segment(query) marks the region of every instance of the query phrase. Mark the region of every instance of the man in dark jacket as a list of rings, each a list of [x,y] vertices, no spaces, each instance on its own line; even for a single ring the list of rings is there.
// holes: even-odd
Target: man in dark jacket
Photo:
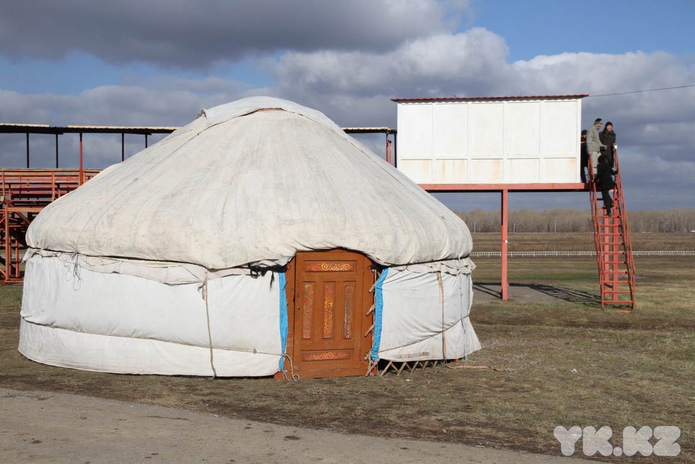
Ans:
[[[616,143],[616,135],[613,130],[613,126],[611,122],[607,122],[603,130],[599,134],[601,144],[605,146],[605,149],[602,149],[602,153],[607,156],[610,166],[613,167],[615,166],[614,153],[614,147]]]
[[[587,182],[586,172],[584,172],[588,170],[588,164],[589,154],[587,148],[586,142],[587,134],[587,130],[582,130],[581,134],[580,145],[580,175],[582,184]]]
[[[601,192],[604,204],[604,207],[608,216],[612,216],[613,200],[610,194],[610,190],[614,188],[615,184],[612,176],[617,174],[617,171],[613,170],[606,155],[601,155],[598,160],[597,175],[596,181]]]

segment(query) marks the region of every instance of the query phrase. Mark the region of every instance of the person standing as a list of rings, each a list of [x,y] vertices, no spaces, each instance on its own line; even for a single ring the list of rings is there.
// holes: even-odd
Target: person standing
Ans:
[[[587,150],[590,156],[593,175],[596,176],[597,172],[598,160],[601,151],[601,147],[605,147],[601,142],[598,130],[599,130],[602,125],[602,119],[598,117],[595,121],[593,126],[588,130],[587,137]]]
[[[586,144],[587,130],[582,130],[581,134],[580,145],[580,176],[582,184],[587,182],[586,172],[588,169],[588,163],[589,155]]]
[[[614,152],[614,148],[616,143],[616,135],[613,130],[613,126],[611,122],[607,122],[605,125],[604,130],[599,133],[600,140],[602,144],[606,147],[603,153],[607,156],[610,166],[613,167],[615,166]]]

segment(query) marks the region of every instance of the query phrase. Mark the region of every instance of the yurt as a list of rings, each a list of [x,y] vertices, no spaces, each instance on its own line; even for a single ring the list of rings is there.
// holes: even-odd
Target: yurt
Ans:
[[[281,99],[253,97],[201,111],[194,121],[124,162],[109,167],[80,188],[47,206],[29,226],[19,348],[28,359],[55,366],[115,373],[214,376],[270,376],[293,371],[300,376],[365,375],[378,360],[405,361],[459,359],[481,348],[469,319],[472,296],[471,235],[462,220],[393,167],[352,138],[320,112]]]

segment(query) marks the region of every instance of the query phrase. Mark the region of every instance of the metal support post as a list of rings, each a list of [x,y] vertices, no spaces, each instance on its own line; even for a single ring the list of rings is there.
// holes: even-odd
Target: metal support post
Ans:
[[[397,169],[397,136],[398,138],[397,133],[394,133],[393,152],[393,160],[394,160],[393,164]]]
[[[55,134],[55,166],[57,170],[59,167],[59,134]]]
[[[503,302],[508,300],[508,269],[507,271],[508,258],[508,190],[504,189],[501,193],[501,294]]]
[[[84,177],[83,154],[83,133],[80,132],[79,135],[79,185],[82,185],[84,182]]]
[[[30,139],[28,131],[26,134],[26,166],[28,170],[30,167]]]

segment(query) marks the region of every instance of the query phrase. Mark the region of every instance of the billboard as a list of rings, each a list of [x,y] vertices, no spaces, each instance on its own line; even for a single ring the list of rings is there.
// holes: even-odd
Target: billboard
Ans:
[[[561,96],[451,98],[421,99],[394,99],[398,104],[398,168],[418,184],[516,184],[579,183],[581,116],[581,100],[585,95]]]

